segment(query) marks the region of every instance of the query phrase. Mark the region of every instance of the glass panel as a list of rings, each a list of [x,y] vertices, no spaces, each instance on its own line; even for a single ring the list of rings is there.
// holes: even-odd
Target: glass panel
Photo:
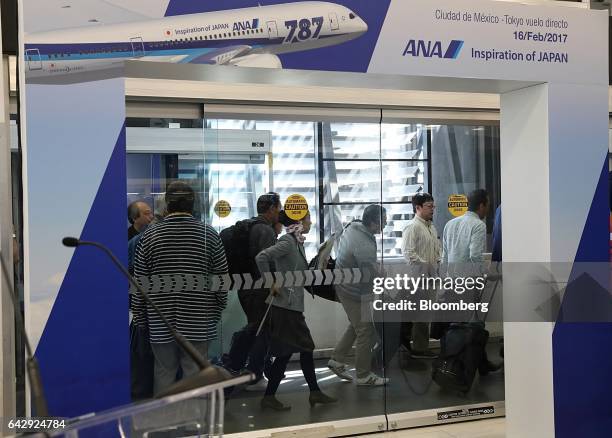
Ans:
[[[317,178],[336,165],[317,161],[325,147],[317,142],[323,135],[323,123],[291,121],[265,121],[209,119],[203,122],[207,128],[242,130],[243,134],[269,132],[272,143],[263,163],[252,169],[253,189],[244,186],[249,178],[243,165],[230,168],[228,164],[218,165],[209,161],[210,172],[217,172],[219,191],[211,190],[210,199],[211,205],[219,199],[232,199],[237,205],[257,203],[257,198],[270,190],[279,193],[282,204],[292,194],[301,194],[307,200],[312,225],[305,237],[304,247],[306,262],[316,255],[318,246],[332,235],[332,223],[336,222],[335,231],[353,219],[360,218],[367,204],[356,206],[341,206],[344,217],[327,213],[330,208],[323,205],[335,186],[327,177]],[[228,402],[226,409],[226,433],[241,433],[245,431],[383,414],[382,387],[371,389],[380,395],[372,400],[371,395],[346,386],[327,366],[330,355],[348,328],[347,314],[342,305],[318,297],[314,298],[307,292],[303,300],[303,315],[314,345],[314,374],[322,393],[343,400],[324,406],[280,412],[260,407],[265,383],[255,391],[236,391]],[[228,307],[223,313],[221,325],[221,349],[226,355],[222,361],[235,367],[234,358],[243,358],[250,349],[252,362],[241,362],[237,367],[246,367],[256,372],[260,370],[258,362],[262,356],[253,355],[259,347],[257,338],[241,345],[239,340],[254,324],[244,327],[246,320],[243,309],[252,316],[256,328],[261,318],[254,309],[252,302],[245,301],[246,294],[261,293],[267,295],[269,288],[260,291],[242,290],[229,292]],[[305,404],[309,393],[299,360],[291,360],[285,370],[276,397],[283,403],[297,407]],[[361,151],[374,157],[373,165],[375,170],[367,187],[374,203],[380,200],[379,128],[377,124],[358,124],[359,138],[365,138],[365,144],[359,146]],[[272,306],[269,316],[273,326],[266,328],[261,336],[269,337],[270,356],[274,357],[274,363],[281,363],[285,353],[277,344],[287,346],[287,340],[294,342],[303,341],[303,332],[291,324],[284,324],[282,335],[274,330],[274,323],[283,313],[282,307]],[[303,270],[306,265],[286,263],[284,257],[276,261],[276,271],[285,276],[288,271]],[[220,231],[246,216],[235,215],[233,211],[223,222],[213,218],[213,224]],[[354,354],[351,342],[346,347],[346,357],[337,356],[350,364],[347,371],[354,376]],[[342,190],[350,193],[364,175],[355,175],[351,178],[344,178]],[[276,368],[265,365],[266,376],[273,382]],[[341,173],[350,172],[349,163],[338,162]],[[219,157],[229,152],[221,140],[218,146]],[[376,341],[371,325],[369,341]],[[375,355],[368,349],[367,353],[370,363]],[[359,315],[360,306],[351,308]],[[342,127],[348,135],[349,125]],[[245,307],[238,305],[238,296]],[[257,215],[253,210],[248,217]],[[285,231],[278,237],[283,238]]]
[[[432,145],[432,193],[439,207],[434,218],[434,223],[441,234],[446,223],[453,217],[446,207],[449,195],[456,194],[463,194],[468,195],[470,191],[480,188],[484,188],[488,191],[491,205],[486,219],[488,233],[492,232],[493,219],[496,207],[501,203],[499,137],[499,126],[472,126],[436,125],[431,127]]]
[[[382,233],[382,237],[376,239],[379,243],[379,254],[386,259],[397,257],[402,257],[401,246],[403,230],[410,219],[414,217],[413,209],[411,204],[382,204],[386,208],[387,218],[387,224]]]
[[[381,163],[382,167],[383,202],[410,202],[415,193],[425,191],[428,184],[427,163],[423,161],[384,161]]]
[[[475,404],[480,407],[489,407],[495,402],[504,400],[504,379],[503,372],[492,373],[475,379],[470,391],[464,394],[442,388],[432,378],[432,368],[435,363],[431,356],[440,354],[440,340],[430,338],[442,326],[431,323],[423,312],[412,318],[405,318],[401,313],[389,311],[384,313],[385,329],[386,372],[391,381],[386,390],[387,413],[391,414],[429,409],[445,412],[445,407],[456,407]],[[423,131],[423,138],[431,138],[431,175],[423,174],[423,190],[432,193],[436,207],[433,214],[433,225],[441,242],[445,226],[453,217],[447,207],[449,194],[466,194],[477,188],[484,188],[490,193],[491,213],[499,203],[499,127],[428,125],[429,134]],[[403,218],[414,218],[412,205],[405,204],[405,215],[394,221],[394,214],[390,215],[392,226],[387,226],[385,236],[396,235],[395,257],[384,258],[387,277],[407,274],[413,276],[415,264],[407,262],[401,251],[401,237],[410,223]],[[503,334],[501,323],[487,323],[486,328],[491,334],[486,349],[489,360],[496,364],[501,362],[500,353],[500,339]],[[383,178],[383,192],[389,192],[394,187]],[[424,258],[425,244],[421,243],[414,250]],[[483,295],[488,297],[493,285],[488,283]],[[423,298],[430,299],[433,293],[435,302],[435,291],[428,291]],[[492,225],[488,221],[487,230],[490,236]],[[411,202],[412,193],[403,200]],[[448,326],[439,333],[447,333]],[[491,251],[489,243],[485,252]],[[424,169],[429,167],[425,160]],[[425,145],[424,152],[429,148]]]
[[[335,197],[337,202],[344,203],[361,203],[376,202],[381,198],[380,186],[381,170],[379,161],[330,161],[325,163],[326,174],[324,174],[325,182],[325,186],[335,186],[337,193]]]
[[[323,130],[324,140],[327,144],[323,151],[322,156],[325,159],[370,159],[378,160],[380,157],[380,129],[375,130],[371,128],[378,125],[370,123],[333,123],[323,122]]]
[[[381,126],[381,154],[383,159],[413,159],[420,160],[427,159],[427,129],[425,125],[417,124],[395,124],[383,123]]]
[[[419,124],[393,124],[387,123],[380,125],[380,138],[371,131],[372,123],[324,123],[324,126],[329,128],[329,132],[332,148],[326,149],[322,155],[324,159],[414,159],[418,160],[427,159],[426,140],[426,126]]]

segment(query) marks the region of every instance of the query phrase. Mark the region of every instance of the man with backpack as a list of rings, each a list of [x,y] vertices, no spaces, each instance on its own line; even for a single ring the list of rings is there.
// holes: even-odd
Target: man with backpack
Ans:
[[[257,217],[241,221],[221,232],[221,236],[226,252],[230,274],[250,274],[254,281],[260,277],[254,258],[263,250],[272,246],[277,242],[277,235],[273,226],[278,222],[281,208],[280,196],[276,193],[270,192],[259,197],[257,203]],[[240,303],[247,318],[247,325],[233,335],[229,353],[224,356],[223,365],[236,373],[245,367],[257,376],[256,382],[248,386],[246,390],[265,390],[268,381],[262,376],[269,345],[269,340],[265,331],[255,336],[267,309],[266,299],[270,290],[263,289],[239,290],[238,295]]]

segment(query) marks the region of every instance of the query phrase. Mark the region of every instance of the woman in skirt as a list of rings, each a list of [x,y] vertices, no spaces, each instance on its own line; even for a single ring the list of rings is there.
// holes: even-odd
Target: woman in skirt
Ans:
[[[298,286],[277,288],[274,284],[267,302],[272,303],[267,321],[269,331],[271,336],[270,355],[275,358],[268,375],[269,380],[265,394],[261,402],[262,407],[280,411],[289,410],[290,406],[282,404],[275,396],[292,353],[300,353],[300,363],[303,374],[310,390],[309,401],[312,407],[318,403],[334,403],[338,400],[321,392],[316,379],[315,366],[313,357],[314,343],[304,317],[304,287]],[[278,219],[285,227],[286,234],[281,237],[275,245],[264,250],[256,256],[256,262],[260,272],[271,272],[274,265],[276,272],[303,271],[308,269],[303,243],[311,225],[309,212],[301,221],[292,220],[282,210]]]

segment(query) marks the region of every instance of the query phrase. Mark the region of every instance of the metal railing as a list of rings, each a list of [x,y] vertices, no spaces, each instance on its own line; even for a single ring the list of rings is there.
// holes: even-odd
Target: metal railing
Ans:
[[[87,435],[95,432],[123,437],[145,437],[154,432],[168,431],[172,430],[175,436],[195,436],[218,437],[223,436],[223,430],[225,395],[225,390],[231,387],[244,384],[253,380],[254,375],[248,374],[217,383],[158,399],[122,406],[98,413],[92,413],[71,419],[66,422],[65,428],[49,431],[46,436],[55,437],[77,438],[87,430]]]

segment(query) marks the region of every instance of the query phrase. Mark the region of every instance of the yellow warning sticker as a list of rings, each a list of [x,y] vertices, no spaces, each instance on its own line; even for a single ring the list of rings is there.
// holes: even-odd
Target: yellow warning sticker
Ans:
[[[224,200],[220,200],[215,204],[214,209],[215,214],[221,218],[224,218],[230,215],[231,211],[231,208],[230,203]]]
[[[307,215],[308,211],[308,205],[306,199],[302,195],[298,194],[291,194],[285,202],[284,207],[285,212],[288,217],[294,220],[301,220]]]
[[[451,214],[455,217],[461,216],[467,212],[468,208],[468,201],[466,196],[462,194],[452,194],[454,195],[449,195],[448,200],[448,209]]]

